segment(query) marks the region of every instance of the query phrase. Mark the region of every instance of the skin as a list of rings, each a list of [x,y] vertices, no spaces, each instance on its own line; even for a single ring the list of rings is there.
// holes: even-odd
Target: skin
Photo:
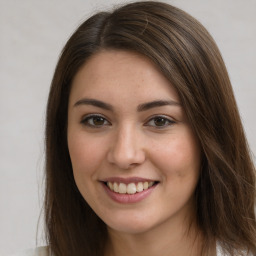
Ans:
[[[109,233],[109,241],[106,251],[106,255],[164,255],[172,256],[187,255],[199,255],[201,247],[200,233],[195,224],[195,214],[194,193],[199,177],[201,157],[201,150],[197,140],[188,122],[176,91],[169,82],[147,58],[131,52],[109,50],[102,51],[91,57],[75,76],[70,94],[68,114],[68,144],[75,180],[79,191],[98,216],[106,223]],[[136,203],[124,204],[113,201],[106,192],[102,181],[112,177],[120,177],[124,178],[137,177],[154,180],[159,182],[148,197]],[[171,104],[143,109],[137,109],[142,104],[155,101],[167,101]],[[109,109],[92,103],[92,99],[106,103]],[[97,114],[100,118],[90,117]]]

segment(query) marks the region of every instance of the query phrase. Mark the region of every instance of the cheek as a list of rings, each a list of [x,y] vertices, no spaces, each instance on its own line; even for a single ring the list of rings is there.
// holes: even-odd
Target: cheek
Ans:
[[[103,157],[104,153],[102,149],[102,143],[101,143],[94,139],[92,144],[92,136],[85,136],[84,131],[68,131],[68,145],[72,166],[74,178],[77,186],[84,199],[91,205],[93,204],[93,200],[96,199],[91,195],[95,194],[94,188],[94,184],[97,180],[97,172],[100,168],[99,166],[102,162]]]
[[[194,137],[189,134],[183,134],[185,135],[174,136],[171,138],[160,143],[159,142],[155,143],[154,148],[154,152],[152,152],[152,157],[155,163],[159,168],[162,173],[165,177],[165,179],[180,179],[180,180],[189,178],[194,180],[198,178],[201,160],[201,153],[200,148],[197,142]]]
[[[81,173],[88,174],[93,172],[96,167],[97,163],[99,163],[103,153],[100,149],[101,143],[97,143],[94,139],[94,143],[91,143],[91,138],[88,136],[84,136],[84,134],[79,132],[73,133],[72,134],[72,131],[68,133],[68,144],[69,152],[72,164],[74,174]]]

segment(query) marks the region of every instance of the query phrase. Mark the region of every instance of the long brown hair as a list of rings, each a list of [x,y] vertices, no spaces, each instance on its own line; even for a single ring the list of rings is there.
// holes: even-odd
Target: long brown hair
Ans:
[[[197,188],[195,192],[198,225],[204,236],[204,253],[213,241],[217,241],[225,251],[233,255],[248,251],[256,254],[256,226],[254,209],[255,199],[255,170],[250,154],[244,133],[226,68],[215,42],[203,26],[191,16],[179,9],[167,4],[153,1],[131,3],[118,8],[112,12],[100,12],[91,17],[78,27],[65,46],[58,62],[52,82],[48,101],[46,127],[46,179],[45,212],[46,236],[51,250],[55,256],[103,255],[104,247],[107,236],[106,226],[96,215],[80,194],[75,184],[67,144],[67,112],[69,96],[73,78],[81,67],[94,54],[103,49],[112,49],[134,51],[147,57],[153,61],[157,67],[177,90],[189,121],[201,145],[203,156],[201,174]]]

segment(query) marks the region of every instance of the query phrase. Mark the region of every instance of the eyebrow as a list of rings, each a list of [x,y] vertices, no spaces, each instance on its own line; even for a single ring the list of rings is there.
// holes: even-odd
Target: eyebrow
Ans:
[[[141,104],[137,107],[137,111],[139,112],[148,110],[152,108],[164,106],[181,106],[181,104],[175,101],[171,100],[158,100],[154,101],[146,103]]]
[[[82,105],[90,105],[98,107],[106,110],[113,111],[113,107],[109,104],[98,100],[93,99],[89,99],[85,98],[83,99],[82,99],[78,101],[74,104],[74,107]]]
[[[138,105],[137,110],[139,112],[145,111],[156,107],[167,106],[180,106],[182,105],[178,102],[171,100],[156,100],[154,101],[145,103]],[[113,106],[105,102],[94,99],[83,98],[75,103],[74,106],[75,107],[82,105],[90,105],[94,106],[107,110],[112,111],[114,110]]]

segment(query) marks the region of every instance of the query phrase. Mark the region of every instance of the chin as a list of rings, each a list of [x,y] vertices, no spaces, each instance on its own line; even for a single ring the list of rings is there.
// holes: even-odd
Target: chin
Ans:
[[[109,226],[107,224],[108,229],[109,229],[122,233],[135,235],[136,234],[141,234],[146,232],[150,230],[151,229],[150,227],[145,225],[144,226],[132,225],[130,222],[129,224],[123,225],[119,224],[121,225]]]
[[[112,222],[105,222],[108,228],[115,231],[123,233],[132,234],[139,234],[144,233],[150,230],[155,226],[152,221],[153,220],[147,220],[144,218],[136,218],[136,217],[132,219],[123,217],[118,221],[116,218],[114,223],[113,221],[114,217],[111,221]]]

